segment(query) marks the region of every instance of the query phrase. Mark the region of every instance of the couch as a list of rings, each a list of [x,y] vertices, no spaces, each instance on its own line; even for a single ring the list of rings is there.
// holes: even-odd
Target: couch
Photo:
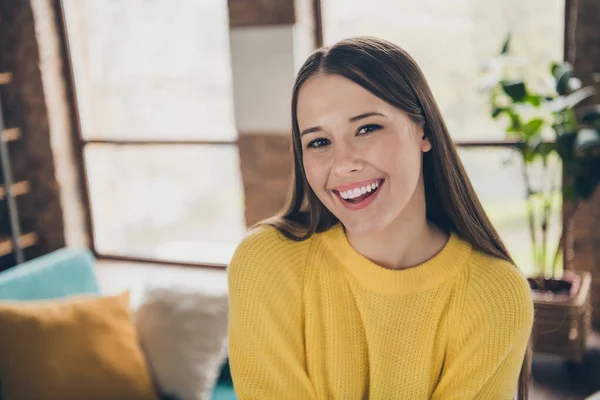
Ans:
[[[65,248],[14,267],[0,272],[0,300],[40,300],[61,298],[79,294],[101,294],[95,268],[95,260],[91,252],[86,249],[71,249]],[[229,370],[229,365],[226,360],[221,371],[212,395],[212,400],[233,400],[237,398],[234,391]],[[176,400],[165,396],[162,400]]]

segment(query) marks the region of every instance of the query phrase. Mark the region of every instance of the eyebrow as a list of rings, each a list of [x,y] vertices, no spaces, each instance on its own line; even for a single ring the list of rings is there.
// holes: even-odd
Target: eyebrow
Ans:
[[[380,113],[376,112],[368,112],[349,118],[348,121],[352,123],[353,122],[370,117],[371,116],[379,116],[386,117],[386,116]],[[319,126],[315,126],[315,127],[308,128],[304,130],[300,133],[300,137],[301,136],[311,133],[320,131],[323,129]]]

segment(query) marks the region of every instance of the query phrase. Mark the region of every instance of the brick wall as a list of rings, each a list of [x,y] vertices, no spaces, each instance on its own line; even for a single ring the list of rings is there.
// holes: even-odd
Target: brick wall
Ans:
[[[285,206],[291,183],[292,169],[291,134],[271,134],[241,133],[239,139],[240,160],[245,198],[245,216],[247,226],[251,226],[261,220],[272,216]]]
[[[567,60],[573,64],[577,76],[582,80],[584,85],[594,84],[590,75],[594,72],[600,72],[600,11],[600,3],[596,0],[579,0],[571,3],[570,17],[567,21]],[[600,187],[591,200],[581,204],[574,219],[573,234],[573,243],[574,257],[571,266],[576,270],[591,271],[593,280],[592,299],[594,306],[594,325],[600,327]],[[600,103],[600,85],[596,85],[598,91],[594,99],[592,99],[593,103]]]
[[[228,0],[230,23],[230,27],[249,26],[261,26],[285,24],[293,24],[296,18],[295,13],[294,1],[288,0],[284,1],[280,0]]]
[[[13,72],[13,83],[4,87],[2,95],[5,120],[7,127],[20,127],[22,134],[20,140],[11,143],[11,159],[15,180],[29,180],[32,192],[17,198],[23,230],[36,232],[40,240],[30,253],[30,258],[65,246],[63,216],[59,193],[59,186],[55,176],[55,165],[50,143],[50,126],[39,64],[40,59],[33,12],[30,1],[18,0],[5,0],[0,3],[0,15],[2,19],[0,26],[0,69]]]
[[[67,90],[67,78],[64,64],[62,43],[57,22],[56,0],[7,0],[0,3],[0,69],[13,72],[14,82],[3,89],[3,102],[7,127],[21,127],[22,136],[19,140],[10,144],[12,166],[16,180],[28,180],[31,185],[31,193],[17,197],[24,232],[33,231],[39,235],[39,244],[26,253],[29,259],[68,245],[82,247],[89,245],[85,216],[85,210],[80,194],[80,172],[74,157],[79,153],[73,142],[73,123]]]

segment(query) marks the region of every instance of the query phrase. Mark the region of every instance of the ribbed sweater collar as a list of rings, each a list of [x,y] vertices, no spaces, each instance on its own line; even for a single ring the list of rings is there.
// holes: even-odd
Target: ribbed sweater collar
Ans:
[[[348,240],[342,224],[338,223],[327,231],[319,234],[319,238],[326,247],[333,253],[335,257],[356,280],[365,287],[376,292],[399,295],[408,294],[423,291],[436,286],[455,275],[467,261],[472,251],[472,246],[461,238],[457,234],[452,232],[448,241],[438,253],[428,260],[416,266],[406,269],[394,270],[385,268],[374,263],[356,251]]]

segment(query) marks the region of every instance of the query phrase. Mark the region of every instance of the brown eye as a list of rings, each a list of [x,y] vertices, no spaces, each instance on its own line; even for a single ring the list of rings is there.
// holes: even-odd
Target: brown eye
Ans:
[[[369,124],[364,126],[363,126],[358,130],[357,135],[367,135],[373,132],[382,128],[382,126],[375,124]]]
[[[328,144],[329,144],[329,140],[321,138],[311,141],[307,146],[307,148],[317,148],[325,146]]]

